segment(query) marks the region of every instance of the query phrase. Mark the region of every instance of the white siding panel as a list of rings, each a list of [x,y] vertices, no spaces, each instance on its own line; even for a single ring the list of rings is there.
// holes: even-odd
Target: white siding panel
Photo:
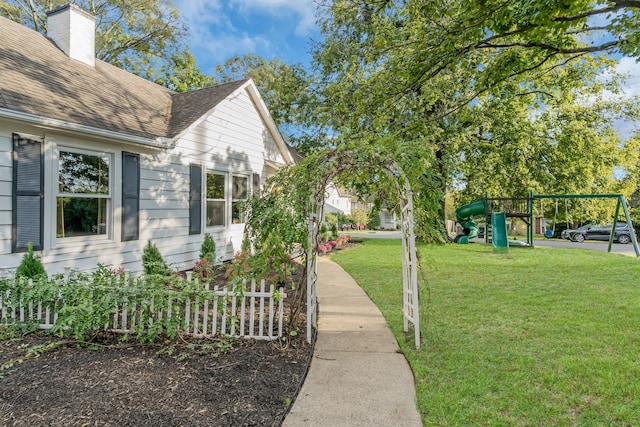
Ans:
[[[135,242],[127,242],[127,244],[96,244],[69,246],[56,249],[44,254],[42,258],[48,274],[54,274],[63,272],[65,266],[71,266],[85,272],[94,271],[99,263],[109,266],[122,267],[136,273],[142,272],[142,257],[144,247],[148,241],[141,239]],[[192,268],[193,264],[198,258],[202,240],[192,239],[185,236],[179,237],[167,236],[165,237],[155,237],[152,241],[158,248],[164,258],[172,268],[181,270]],[[8,267],[15,268],[21,262],[18,256]]]
[[[0,166],[0,181],[11,182],[12,182],[13,178],[12,172],[13,173],[12,167],[10,167]]]
[[[11,133],[5,132],[0,131],[0,165],[11,166],[11,158],[10,154],[13,149],[13,144],[12,140]]]
[[[9,197],[12,193],[12,182],[10,181],[0,181],[0,195],[9,195]]]
[[[12,150],[12,146],[10,146],[4,147],[5,144],[0,144],[0,167],[12,168],[13,163]]]
[[[11,225],[12,223],[12,219],[11,210],[7,210],[5,211],[0,211],[0,225]],[[8,206],[11,207],[11,205]]]
[[[146,210],[140,210],[140,221],[147,221],[157,219],[163,220],[162,227],[169,227],[173,226],[172,221],[184,218],[188,220],[189,216],[188,209],[150,209]]]
[[[140,198],[140,210],[152,210],[156,209],[169,210],[184,209],[188,210],[188,199],[184,200],[166,199],[162,200],[160,203],[154,199],[144,199]]]
[[[173,238],[177,236],[184,236],[188,235],[189,227],[188,229],[188,224],[185,226],[179,226],[168,228],[153,229],[147,228],[141,231],[139,238],[141,240],[146,241],[150,240],[154,241],[159,238]]]
[[[4,224],[0,225],[0,241],[5,240],[11,240],[12,234],[12,228],[10,224]]]
[[[255,172],[261,173],[264,165],[265,151],[265,136],[268,132],[248,95],[244,94],[231,100],[227,100],[218,105],[212,115],[205,120],[182,139],[177,146],[183,156],[191,156],[190,161],[202,162],[208,168],[238,171]]]
[[[265,158],[272,161],[284,164],[285,161],[273,138],[271,134],[267,134],[264,141],[265,151]]]
[[[188,230],[189,222],[188,216],[181,218],[175,218],[170,221],[160,218],[149,217],[145,212],[146,217],[143,219],[143,214],[141,211],[141,219],[140,217],[141,227],[140,232],[142,237],[143,233],[148,239],[154,237],[156,232],[163,230],[184,230],[181,234],[186,235]]]
[[[7,254],[11,253],[12,226],[9,224],[0,224],[0,254]],[[0,267],[3,267],[3,262],[0,262]]]
[[[10,254],[11,252],[11,240],[9,239],[0,239],[0,254]],[[0,233],[4,233],[3,232],[2,228],[4,228],[4,227],[0,227]],[[2,266],[1,264],[0,267]]]
[[[2,211],[6,210],[11,211],[12,207],[12,198],[10,194],[6,195],[2,194],[0,194],[0,211]]]

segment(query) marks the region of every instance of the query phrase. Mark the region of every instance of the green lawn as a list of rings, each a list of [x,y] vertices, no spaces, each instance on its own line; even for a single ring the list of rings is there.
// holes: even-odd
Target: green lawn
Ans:
[[[365,290],[382,311],[412,367],[416,379],[417,403],[424,425],[587,426],[640,425],[640,259],[592,251],[548,248],[511,249],[508,254],[493,254],[490,244],[419,246],[421,263],[420,280],[422,347],[415,351],[412,333],[403,334],[402,327],[401,245],[399,240],[369,240],[354,248],[332,255],[332,259],[344,267]]]

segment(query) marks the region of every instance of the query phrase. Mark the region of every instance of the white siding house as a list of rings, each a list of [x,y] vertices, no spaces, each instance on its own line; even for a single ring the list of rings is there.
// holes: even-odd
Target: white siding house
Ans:
[[[351,213],[351,196],[346,192],[337,187],[334,183],[329,183],[325,189],[324,213],[332,213],[350,215]]]
[[[189,269],[198,257],[204,234],[209,233],[214,237],[219,258],[230,259],[240,248],[244,226],[238,203],[245,199],[279,168],[293,161],[292,155],[277,129],[253,81],[245,80],[185,93],[177,93],[94,59],[92,42],[73,44],[74,38],[95,30],[93,19],[72,4],[58,9],[49,16],[49,38],[0,16],[0,189],[0,268],[12,269],[17,267],[29,242],[39,251],[48,274],[63,272],[66,266],[90,271],[101,263],[141,272],[142,248],[150,241],[155,244],[168,262],[176,269]]]
[[[400,225],[400,220],[397,216],[395,212],[387,210],[384,206],[379,212],[380,224],[380,229],[385,230],[397,230]]]

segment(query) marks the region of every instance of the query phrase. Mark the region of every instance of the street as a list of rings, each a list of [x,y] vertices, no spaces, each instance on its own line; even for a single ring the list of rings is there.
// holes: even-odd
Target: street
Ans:
[[[606,252],[608,247],[608,242],[600,241],[586,241],[579,243],[566,240],[555,240],[538,238],[534,240],[534,246],[564,248],[574,248],[603,251]],[[354,238],[401,238],[401,231],[389,231],[383,230],[379,231],[367,230],[355,231],[351,233],[343,233],[350,234]],[[621,254],[631,256],[636,256],[632,243],[626,244],[613,243],[611,253]],[[475,243],[484,243],[484,238],[477,238],[470,240]],[[518,240],[525,240],[524,236],[520,236]]]
[[[606,252],[608,248],[608,242],[600,241],[586,241],[579,243],[566,240],[561,241],[557,240],[541,239],[534,240],[534,246],[556,247],[588,249],[593,250],[597,250]],[[636,256],[633,245],[632,243],[626,244],[613,243],[611,253],[617,253],[632,256]]]

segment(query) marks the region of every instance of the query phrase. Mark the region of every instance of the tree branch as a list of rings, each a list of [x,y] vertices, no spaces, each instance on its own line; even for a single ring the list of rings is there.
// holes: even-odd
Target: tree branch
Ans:
[[[485,49],[490,48],[494,49],[503,48],[518,47],[531,48],[536,47],[559,54],[593,53],[609,49],[616,46],[625,41],[625,39],[609,42],[596,46],[587,46],[569,49],[556,47],[545,43],[522,43],[518,42],[501,44],[495,44],[485,43],[475,47],[479,49]]]

